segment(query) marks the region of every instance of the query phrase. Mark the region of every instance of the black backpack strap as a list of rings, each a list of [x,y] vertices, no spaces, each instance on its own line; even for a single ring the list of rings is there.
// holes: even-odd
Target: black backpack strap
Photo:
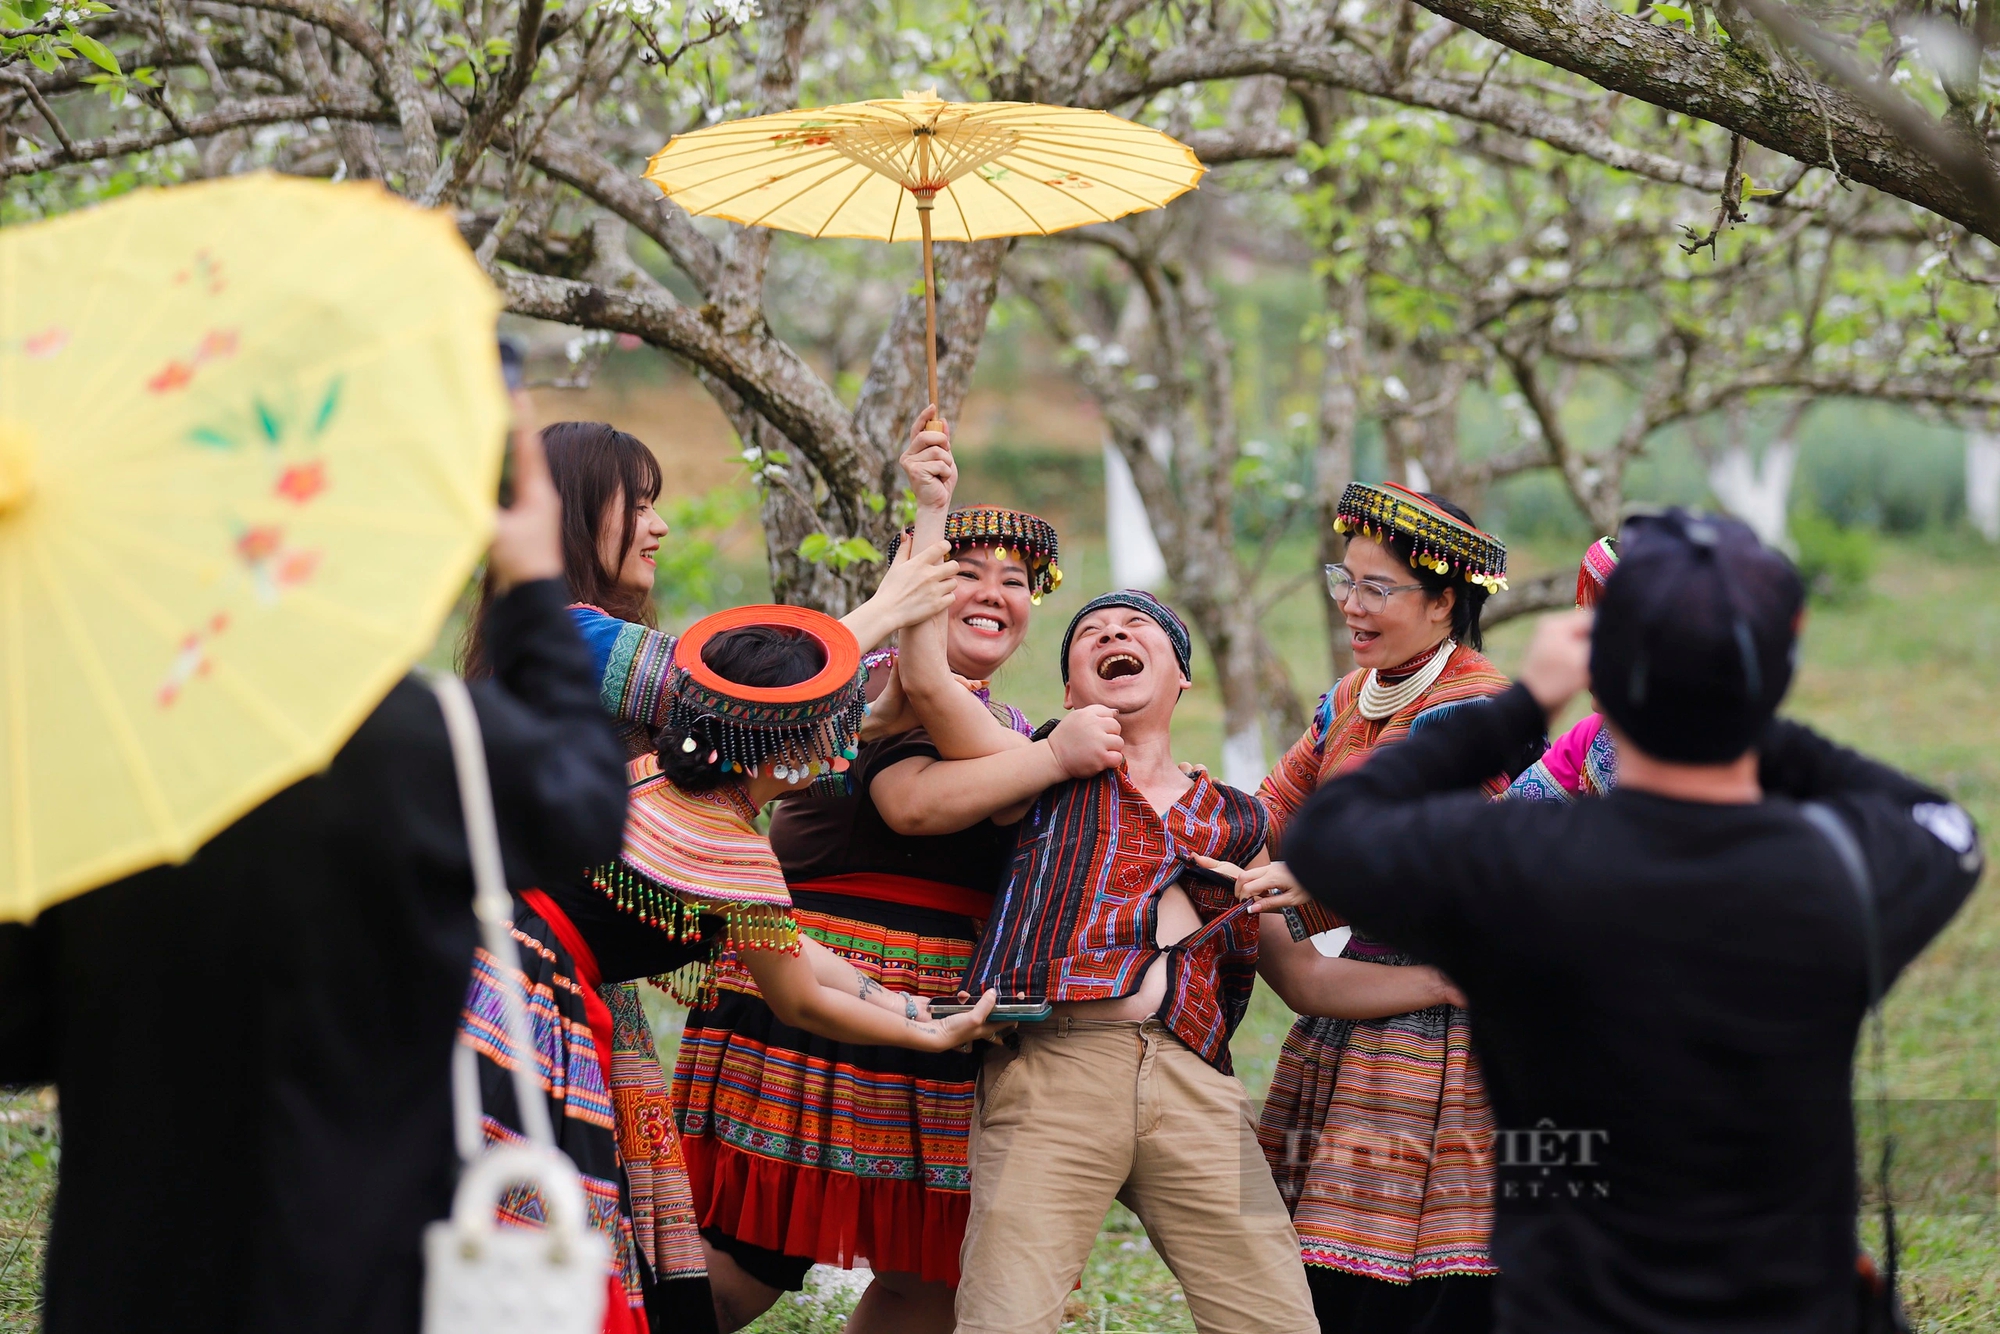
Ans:
[[[1878,1127],[1882,1142],[1877,1175],[1882,1208],[1886,1283],[1890,1302],[1896,1302],[1899,1250],[1890,1182],[1893,1146],[1889,1123],[1886,1081],[1886,1040],[1881,1005],[1885,988],[1874,882],[1862,848],[1849,826],[1830,806],[1819,802],[1802,803],[1801,812],[1832,847],[1842,865],[1859,904],[1865,949],[1871,1036],[1871,1060]]]
[[[1858,901],[1863,925],[1870,1008],[1878,1007],[1883,997],[1884,988],[1873,880],[1860,845],[1844,820],[1823,802],[1808,802],[1801,805],[1801,812],[1827,840],[1841,862]]]

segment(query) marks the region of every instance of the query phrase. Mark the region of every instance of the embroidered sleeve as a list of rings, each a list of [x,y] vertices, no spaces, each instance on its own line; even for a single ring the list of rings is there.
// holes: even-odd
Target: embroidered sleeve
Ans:
[[[1327,739],[1335,709],[1336,688],[1322,695],[1306,732],[1296,741],[1260,787],[1257,796],[1269,819],[1269,838],[1274,846],[1280,843],[1284,829],[1319,784]],[[1286,912],[1287,917],[1300,924],[1309,935],[1344,926],[1346,921],[1316,902]],[[1273,846],[1273,857],[1279,857],[1280,847]]]
[[[1318,785],[1328,724],[1331,714],[1332,691],[1321,698],[1310,726],[1288,750],[1259,787],[1256,795],[1269,820],[1271,840],[1281,838],[1283,829]]]
[[[600,701],[611,716],[643,725],[650,733],[665,721],[665,703],[661,693],[678,637],[614,617],[593,606],[579,604],[569,608],[576,625],[591,652],[600,683]]]
[[[1503,793],[1508,800],[1524,800],[1566,802],[1572,799],[1572,794],[1564,789],[1551,770],[1547,761],[1538,761],[1519,776]]]
[[[1297,920],[1305,935],[1316,935],[1348,925],[1345,919],[1321,903],[1314,901],[1300,907],[1286,910],[1286,916]]]

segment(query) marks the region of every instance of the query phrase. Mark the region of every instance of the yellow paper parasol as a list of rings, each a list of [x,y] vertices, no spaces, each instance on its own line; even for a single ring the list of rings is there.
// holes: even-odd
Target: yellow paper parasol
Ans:
[[[59,899],[160,861],[181,859],[255,804],[324,764],[433,638],[487,541],[507,410],[493,335],[499,301],[444,214],[422,213],[375,188],[265,176],[145,192],[80,214],[0,232],[0,919],[26,919]]]
[[[941,100],[932,89],[900,97],[766,115],[675,136],[650,162],[645,176],[688,212],[823,237],[922,241],[926,304],[928,385],[932,403],[938,401],[932,239],[963,241],[1056,232],[1162,206],[1197,185],[1205,170],[1191,149],[1160,131],[1100,111],[1026,103],[960,103]]]

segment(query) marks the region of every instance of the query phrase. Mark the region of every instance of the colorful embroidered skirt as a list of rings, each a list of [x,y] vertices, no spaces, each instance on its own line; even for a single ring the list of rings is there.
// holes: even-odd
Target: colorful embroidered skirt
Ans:
[[[547,1096],[557,1146],[574,1161],[582,1180],[590,1225],[611,1241],[611,1289],[631,1311],[622,1328],[645,1327],[643,1273],[616,1145],[613,1103],[586,1006],[586,989],[569,954],[546,923],[517,900],[513,933],[519,954],[540,1082]],[[492,957],[482,948],[476,954],[460,1035],[478,1053],[484,1134],[488,1144],[526,1142],[510,1073],[514,1065],[505,1043],[501,975]],[[544,1204],[534,1187],[516,1186],[502,1197],[499,1213],[502,1224],[540,1226],[544,1218]]]
[[[955,1283],[969,1200],[968,1152],[978,1058],[966,1052],[922,1053],[899,1048],[851,1046],[818,1038],[778,1022],[739,965],[718,967],[717,1004],[690,1012],[674,1073],[673,1100],[701,1224],[751,1245],[820,1263],[850,1267],[859,1259],[878,1272],[914,1273],[927,1280]],[[970,960],[975,924],[956,913],[794,888],[799,927],[888,988],[934,997],[952,997]]]
[[[1305,1263],[1398,1283],[1439,1276],[1496,1274],[1489,1247],[1493,1220],[1493,1118],[1473,1054],[1466,1012],[1448,1005],[1377,1020],[1299,1019],[1285,1039],[1259,1126],[1258,1137],[1295,1222]],[[1356,937],[1347,956],[1402,965],[1412,960]]]
[[[611,1089],[618,1148],[625,1167],[635,1238],[640,1253],[651,1261],[657,1280],[668,1281],[705,1277],[706,1269],[683,1151],[673,1120],[670,1093],[635,981],[605,984],[599,989],[610,1010],[614,1026]]]

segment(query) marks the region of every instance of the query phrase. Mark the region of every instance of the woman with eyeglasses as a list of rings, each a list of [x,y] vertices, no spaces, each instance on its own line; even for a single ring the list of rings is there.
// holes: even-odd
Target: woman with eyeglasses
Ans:
[[[1293,1217],[1323,1334],[1483,1331],[1491,1326],[1492,1118],[1474,1058],[1465,1011],[1443,1004],[1379,1020],[1299,1019],[1286,1038],[1259,1126],[1259,1139]],[[1450,711],[1505,690],[1509,680],[1481,655],[1480,612],[1489,594],[1505,585],[1505,548],[1448,500],[1395,486],[1353,484],[1342,495],[1336,527],[1349,537],[1344,561],[1326,568],[1328,590],[1345,616],[1356,667],[1322,698],[1310,726],[1260,787],[1279,855],[1284,827],[1319,784]],[[1302,894],[1280,860],[1242,876],[1237,891],[1261,909],[1294,908],[1314,931],[1342,925]],[[1401,966],[1421,962],[1389,942],[1352,935],[1344,956]],[[1511,776],[1497,773],[1486,789],[1498,796]]]

